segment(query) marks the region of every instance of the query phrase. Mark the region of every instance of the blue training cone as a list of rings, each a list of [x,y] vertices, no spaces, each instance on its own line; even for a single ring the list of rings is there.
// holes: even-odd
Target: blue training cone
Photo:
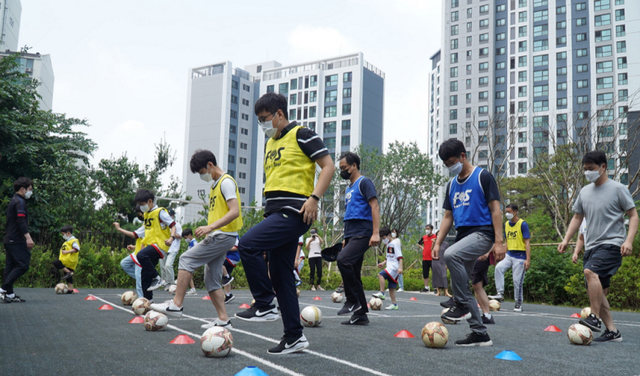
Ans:
[[[515,352],[507,350],[504,351],[495,356],[496,359],[507,360],[516,361],[520,361],[523,359],[515,353]]]
[[[266,373],[259,368],[254,366],[248,366],[235,375],[236,376],[268,376]]]

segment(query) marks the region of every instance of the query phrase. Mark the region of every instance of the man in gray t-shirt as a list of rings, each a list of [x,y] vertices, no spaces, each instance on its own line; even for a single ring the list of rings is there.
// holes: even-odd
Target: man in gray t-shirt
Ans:
[[[627,187],[608,178],[607,173],[607,161],[605,153],[600,151],[586,153],[582,160],[586,179],[593,183],[583,187],[573,207],[574,215],[563,241],[558,247],[559,253],[564,253],[571,239],[585,218],[587,224],[585,240],[584,273],[590,303],[591,313],[586,319],[581,319],[580,323],[589,327],[594,331],[601,332],[601,318],[606,328],[605,332],[593,341],[602,342],[613,341],[618,342],[622,341],[622,336],[615,326],[610,311],[609,303],[606,297],[610,284],[611,278],[622,264],[622,257],[632,254],[632,243],[638,228],[638,214],[633,200]],[[627,235],[624,223],[625,213],[629,218],[629,232]]]

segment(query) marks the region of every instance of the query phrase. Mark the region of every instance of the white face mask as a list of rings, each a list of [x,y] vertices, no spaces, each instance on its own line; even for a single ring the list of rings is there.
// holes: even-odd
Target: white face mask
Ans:
[[[463,164],[461,162],[457,162],[457,163],[448,168],[450,173],[454,175],[459,175],[461,172],[463,168]]]
[[[431,235],[431,230],[425,230],[426,235]]]
[[[72,236],[67,236],[66,234],[62,236],[65,241],[66,241],[70,240]]]
[[[598,168],[598,170],[594,171],[585,171],[584,174],[586,178],[589,182],[596,182],[601,175]]]
[[[277,126],[279,125],[279,121],[278,124],[275,129],[273,126],[273,117],[272,120],[267,121],[263,122],[259,122],[259,124],[265,134],[265,137],[270,138],[274,138],[276,135],[278,131]],[[275,117],[275,114],[272,116]]]
[[[397,234],[398,233],[395,232],[391,233],[392,238],[395,238],[393,239],[397,238]]]
[[[204,174],[200,174],[200,179],[206,182],[211,182],[213,179],[207,167],[207,172]]]
[[[25,194],[25,199],[30,199],[32,197],[33,191],[27,191]]]
[[[140,208],[141,212],[146,213],[149,211],[149,205],[147,204],[143,204],[145,205],[141,205]]]
[[[511,213],[507,213],[505,214],[507,219],[511,220],[514,216],[515,215]]]
[[[383,244],[387,245],[389,243],[389,239],[387,238],[386,238],[382,240]]]

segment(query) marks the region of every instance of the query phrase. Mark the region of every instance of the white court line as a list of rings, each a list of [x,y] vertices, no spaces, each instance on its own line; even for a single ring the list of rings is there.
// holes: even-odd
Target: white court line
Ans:
[[[309,350],[303,350],[303,352],[307,353],[326,359],[349,366],[350,367],[376,375],[381,376],[391,376],[391,375],[369,368],[328,355]],[[229,330],[244,334],[270,342],[275,343],[279,343],[280,341],[264,336],[244,330],[238,329],[234,327]],[[94,295],[96,298],[114,307],[133,314],[133,312],[120,306],[113,305],[112,303]],[[210,323],[210,321],[197,317],[183,314],[182,316],[188,318],[206,323]],[[272,363],[268,361],[257,357],[258,361]],[[167,325],[177,330],[182,331],[182,330],[172,325]],[[294,373],[289,373],[293,375],[299,375]],[[199,338],[200,336],[193,334]],[[235,346],[233,350],[236,350]]]
[[[306,376],[296,372],[262,358],[241,350],[236,347],[233,347],[233,352],[246,357],[262,364],[269,367],[279,371],[292,376]],[[130,310],[116,305],[106,300],[94,295],[90,295],[103,302],[113,307],[135,315],[135,313]],[[187,331],[170,324],[166,326],[168,327],[182,333],[201,339],[201,336]]]

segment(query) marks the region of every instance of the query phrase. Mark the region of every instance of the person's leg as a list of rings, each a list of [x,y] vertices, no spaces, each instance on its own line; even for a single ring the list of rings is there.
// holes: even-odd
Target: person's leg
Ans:
[[[168,278],[167,276],[166,265],[168,254],[163,258],[159,259],[159,265],[160,275],[163,280],[165,283],[169,283],[171,282]]]
[[[298,237],[294,237],[290,242],[281,246],[276,250],[271,251],[269,264],[271,275],[278,276],[278,278],[273,278],[273,287],[277,297],[284,326],[285,337],[290,338],[298,338],[302,333],[303,329],[300,323],[300,314],[298,301],[295,284],[295,279],[293,273],[295,256],[298,243]]]
[[[384,277],[380,274],[378,274],[379,284],[379,290],[382,295],[384,295],[386,282]]]
[[[476,299],[481,308],[483,313],[488,314],[490,314],[489,300],[487,295],[484,289],[483,282],[481,281],[474,284],[473,283],[473,287]]]
[[[3,281],[2,288],[6,293],[8,295],[14,295],[13,285],[17,279],[28,271],[30,263],[31,253],[26,244],[22,245],[5,245],[5,247],[8,261],[11,257],[12,263],[12,268]]]
[[[598,275],[592,271],[588,269],[584,269],[584,274],[587,281],[588,287],[587,289],[590,302],[591,313],[596,315],[596,317],[601,317],[600,313],[601,305],[602,305],[603,289]]]
[[[369,244],[370,238],[359,238],[354,240],[355,246],[359,247],[360,258],[356,262],[354,266],[354,271],[356,278],[356,295],[361,306],[360,310],[354,314],[360,316],[365,316],[368,311],[367,304],[368,301],[365,294],[361,277],[362,274],[361,271],[365,253],[369,248]]]
[[[428,262],[427,260],[423,260],[422,263],[422,271],[423,275],[424,287],[423,291],[427,291],[429,288],[429,269]]]
[[[495,278],[495,283],[497,292],[497,296],[504,297],[504,275],[508,270],[512,268],[513,261],[511,257],[507,254],[503,260],[496,265],[494,274]],[[515,279],[515,271],[513,274]]]
[[[517,307],[522,306],[523,296],[523,287],[526,271],[524,266],[525,260],[517,259],[513,259],[512,268],[513,279],[514,287],[514,293],[515,303]]]
[[[136,278],[135,273],[135,264],[131,257],[128,255],[122,259],[120,263],[121,269],[126,273],[132,278],[134,279]]]
[[[3,274],[2,284],[0,287],[3,293],[13,293],[12,287],[7,284],[8,279],[9,281],[9,276],[13,270],[16,266],[16,262],[13,255],[15,246],[13,245],[6,245],[5,243],[6,256],[4,273]]]
[[[366,305],[366,300],[362,286],[360,271],[364,255],[368,248],[369,238],[362,237],[358,238],[351,238],[347,243],[343,249],[338,255],[337,262],[342,277],[347,303],[361,305],[359,314],[364,314],[368,311]]]
[[[315,277],[316,263],[316,259],[318,258],[311,258],[309,259],[310,273],[310,284],[313,288],[314,285]]]
[[[389,294],[391,298],[391,300],[393,304],[397,304],[396,301],[396,289],[391,287],[389,287]]]
[[[135,268],[135,270],[136,292],[138,296],[139,297],[143,297],[142,282],[142,270],[141,266],[135,265],[134,270]]]
[[[470,312],[472,316],[468,321],[472,331],[480,335],[486,335],[486,328],[482,323],[476,300],[470,290],[468,284],[477,258],[489,251],[493,245],[493,240],[484,235],[477,233],[473,233],[462,239],[448,248],[445,254],[445,261],[451,275],[451,284],[454,289],[454,299],[457,305],[465,311]]]
[[[323,261],[322,257],[318,257],[317,259],[316,257],[317,279],[317,285],[320,286],[322,281],[323,273]]]
[[[158,274],[155,268],[160,259],[160,255],[156,249],[152,246],[148,246],[138,252],[137,257],[142,269],[141,272],[141,283],[144,297],[149,300],[153,300],[153,291],[147,291],[158,275]]]
[[[67,279],[67,284],[69,291],[72,291],[74,289],[73,282],[73,278],[72,276]],[[67,273],[72,272],[74,271],[67,268],[63,268],[67,270],[68,270]]]
[[[404,290],[403,275],[401,275],[403,274],[399,275],[398,280],[399,289],[398,290],[402,289],[403,290]]]
[[[166,278],[164,278],[167,283],[173,284],[175,281],[175,279],[174,262],[178,253],[179,252],[175,252],[171,253],[168,253],[165,258],[165,272]]]
[[[226,258],[226,252],[232,247],[235,242],[234,237],[227,236],[230,240],[223,247],[219,247],[220,251],[217,256],[205,265],[204,274],[205,287],[209,293],[212,302],[217,312],[219,319],[226,322],[229,320],[225,304],[225,295],[221,285],[222,275],[222,267]]]

